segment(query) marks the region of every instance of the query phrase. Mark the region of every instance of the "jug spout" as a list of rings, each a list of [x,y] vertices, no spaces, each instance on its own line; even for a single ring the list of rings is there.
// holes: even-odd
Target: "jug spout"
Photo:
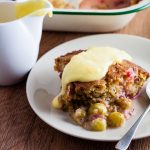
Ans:
[[[52,7],[51,3],[47,0],[25,0],[17,2],[16,3],[16,17],[19,18],[23,18],[25,16],[30,15],[34,15],[39,16],[44,15],[48,13],[51,13],[52,9]]]
[[[52,14],[52,7],[51,3],[46,0],[29,0],[29,1],[18,3],[16,6],[16,14],[17,18],[21,18],[21,21],[27,29],[32,35],[36,42],[40,42],[42,31],[43,21],[46,14],[49,14],[50,17]]]

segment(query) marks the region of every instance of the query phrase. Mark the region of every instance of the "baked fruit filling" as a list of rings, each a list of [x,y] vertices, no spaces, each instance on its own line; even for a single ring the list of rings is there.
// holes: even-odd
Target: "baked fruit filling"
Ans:
[[[128,7],[139,3],[142,0],[78,0],[75,4],[74,0],[71,4],[71,1],[69,2],[65,0],[48,0],[53,4],[54,8],[62,8],[69,9],[67,8],[82,9],[97,9],[95,10],[100,9],[118,9]]]
[[[72,4],[68,2],[67,2],[64,0],[49,0],[52,4],[54,7],[55,8],[63,8],[67,9],[70,8],[74,8]]]
[[[149,77],[149,73],[129,60],[123,60],[120,62],[114,63],[109,66],[107,72],[105,76],[98,80],[91,81],[87,82],[76,81],[68,83],[65,88],[65,92],[57,97],[57,103],[53,103],[53,107],[57,107],[59,101],[60,108],[68,112],[72,119],[79,125],[89,130],[103,131],[108,127],[119,127],[123,125],[126,119],[130,117],[134,111],[133,102],[132,102],[135,97],[139,95],[140,91],[148,77]],[[87,51],[85,50],[77,50],[79,51],[74,51],[63,56],[61,56],[55,59],[55,65],[54,67],[57,72],[59,72],[61,79],[64,69],[74,56]]]
[[[118,9],[128,7],[136,4],[140,2],[142,0],[82,0],[80,4],[80,8],[83,9]]]

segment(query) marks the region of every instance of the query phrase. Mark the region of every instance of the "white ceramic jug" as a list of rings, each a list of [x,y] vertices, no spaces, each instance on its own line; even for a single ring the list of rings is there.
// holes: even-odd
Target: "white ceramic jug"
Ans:
[[[21,18],[17,19],[16,16],[16,6],[17,4],[22,2],[0,2],[0,85],[11,85],[16,83],[22,80],[27,74],[33,66],[35,63],[37,59],[39,51],[39,46],[41,38],[43,21],[44,17],[47,13],[52,11],[52,7],[50,3],[48,1],[44,0],[44,7],[33,11],[33,12],[29,13]]]

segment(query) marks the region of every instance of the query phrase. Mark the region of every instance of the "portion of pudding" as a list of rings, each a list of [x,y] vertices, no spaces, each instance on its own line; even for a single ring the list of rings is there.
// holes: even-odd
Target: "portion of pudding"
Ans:
[[[54,8],[68,8],[85,9],[118,9],[128,7],[139,3],[142,0],[77,0],[76,2],[72,1],[71,3],[71,1],[69,2],[65,0],[48,0],[53,4]]]
[[[108,127],[118,127],[122,125],[127,117],[132,114],[133,110],[134,110],[132,100],[134,97],[138,95],[145,82],[149,75],[146,71],[132,62],[132,58],[125,52],[114,48],[106,47],[95,47],[87,50],[83,50],[75,51],[59,57],[55,59],[55,70],[60,73],[61,81],[61,91],[59,95],[52,101],[53,107],[62,109],[67,111],[76,123],[80,125],[89,130],[103,131]]]
[[[142,0],[82,0],[82,2],[80,4],[80,9],[118,9],[128,7],[136,4],[140,2]]]
[[[67,2],[64,0],[48,0],[53,4],[54,8],[74,8],[72,4],[68,2]]]

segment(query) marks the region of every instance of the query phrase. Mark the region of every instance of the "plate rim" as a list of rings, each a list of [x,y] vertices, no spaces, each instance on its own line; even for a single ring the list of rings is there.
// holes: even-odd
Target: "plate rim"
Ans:
[[[93,34],[95,35],[80,36],[82,37],[72,39],[72,40],[67,41],[60,44],[59,44],[46,52],[46,53],[41,56],[35,64],[28,75],[26,83],[26,93],[28,102],[30,106],[36,115],[43,121],[48,125],[53,128],[60,132],[64,133],[64,134],[68,135],[82,139],[94,141],[104,141],[106,142],[117,141],[120,139],[95,139],[88,137],[83,136],[74,134],[73,132],[73,134],[69,132],[63,130],[63,129],[55,127],[55,126],[49,123],[38,114],[31,103],[29,99],[30,95],[29,97],[29,88],[28,88],[30,84],[31,76],[32,78],[32,73],[34,70],[37,64],[51,51],[58,50],[56,49],[60,46],[66,45],[64,44],[68,43],[78,40],[86,38],[90,37],[88,38],[91,38],[97,36],[122,36],[132,38],[137,38],[137,39],[146,41],[150,42],[150,40],[146,38],[134,35],[124,34]],[[140,136],[137,135],[137,136],[133,138],[133,140],[142,139],[148,137],[150,137],[150,131],[149,134],[143,134]]]

